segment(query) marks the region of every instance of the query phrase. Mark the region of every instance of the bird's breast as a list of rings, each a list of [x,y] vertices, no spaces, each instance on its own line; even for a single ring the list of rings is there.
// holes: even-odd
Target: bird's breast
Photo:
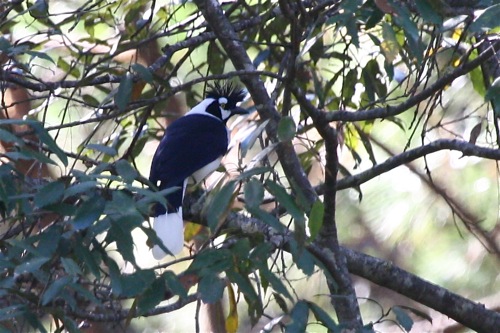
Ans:
[[[218,168],[222,159],[222,155],[220,157],[211,162],[198,170],[191,175],[190,179],[190,183],[194,184],[198,184],[200,182],[213,172]]]

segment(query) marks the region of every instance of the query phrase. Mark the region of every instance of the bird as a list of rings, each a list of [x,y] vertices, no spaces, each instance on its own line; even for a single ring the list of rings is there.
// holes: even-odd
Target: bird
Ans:
[[[192,183],[198,184],[219,167],[222,158],[228,150],[229,141],[228,119],[234,115],[243,114],[248,114],[247,110],[238,106],[246,96],[245,90],[229,81],[212,83],[207,90],[206,97],[183,116],[174,121],[168,126],[152,159],[149,178],[150,182],[160,190],[175,188],[173,192],[169,192],[165,197],[167,202],[166,206],[158,202],[154,204],[153,221],[153,228],[157,236],[169,253],[165,252],[163,248],[157,244],[153,246],[152,253],[155,259],[160,260],[168,254],[176,255],[181,252],[184,244],[184,230],[182,214],[182,204],[187,185]]]

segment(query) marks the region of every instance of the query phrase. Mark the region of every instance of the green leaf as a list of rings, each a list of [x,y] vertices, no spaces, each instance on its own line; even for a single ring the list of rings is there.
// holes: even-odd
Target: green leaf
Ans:
[[[29,55],[33,58],[38,58],[49,61],[50,62],[55,65],[55,61],[46,53],[31,50],[29,51],[24,52]]]
[[[257,207],[257,208],[246,207],[249,212],[255,217],[259,219],[279,232],[284,232],[285,228],[283,224],[273,215],[265,211],[264,211]]]
[[[500,94],[500,77],[499,77],[495,79],[489,88],[485,95],[485,101],[487,101],[496,100]]]
[[[124,111],[128,104],[130,100],[132,92],[133,84],[133,76],[129,73],[125,73],[127,74],[123,75],[120,81],[118,89],[114,97],[114,100],[116,105],[120,111]]]
[[[65,189],[65,184],[61,181],[53,181],[48,184],[39,190],[35,195],[34,200],[35,206],[41,208],[51,204],[58,203],[60,202],[63,196]]]
[[[230,281],[234,283],[238,286],[238,289],[244,296],[248,306],[248,314],[250,318],[251,323],[255,324],[262,314],[263,310],[263,306],[260,298],[257,294],[251,283],[248,278],[248,276],[240,274],[232,270],[228,270],[226,274]]]
[[[111,290],[114,295],[121,296],[123,293],[123,289],[120,269],[114,260],[107,256],[104,256],[103,259],[104,262],[108,268],[109,272],[109,276],[111,283]]]
[[[25,305],[17,304],[10,306],[2,306],[0,309],[0,322],[8,321],[11,322],[13,318],[18,317],[18,316],[23,314],[25,307]],[[11,333],[12,331],[13,330],[8,330],[5,332]]]
[[[98,144],[88,144],[87,143],[86,148],[89,149],[103,153],[111,157],[113,157],[117,155],[118,154],[116,149],[112,147],[106,146],[108,145]]]
[[[216,193],[208,206],[207,210],[208,214],[207,219],[208,225],[211,231],[214,232],[220,223],[232,201],[236,185],[236,181],[231,181],[226,184]]]
[[[115,167],[117,172],[122,178],[126,183],[131,183],[137,178],[138,174],[137,170],[134,169],[128,161],[121,159],[115,163]]]
[[[282,141],[287,141],[291,140],[295,137],[296,131],[296,125],[292,117],[288,116],[286,116],[281,118],[280,122],[278,124],[278,128],[277,132],[279,140]]]
[[[324,205],[322,201],[318,200],[313,204],[313,205],[309,214],[308,225],[309,230],[310,234],[310,240],[313,241],[317,236],[321,228],[323,223],[324,213]]]
[[[77,230],[81,230],[86,228],[92,225],[96,221],[97,221],[103,212],[105,207],[105,200],[98,196],[92,196],[87,200],[82,203],[78,209],[72,221],[73,227]]]
[[[469,76],[471,80],[474,90],[482,96],[485,96],[486,92],[486,88],[485,87],[481,68],[479,67],[475,67],[470,73],[469,71]]]
[[[39,316],[36,315],[32,312],[27,309],[24,310],[22,317],[28,322],[30,326],[36,329],[36,332],[45,333],[47,333],[47,331],[40,320]]]
[[[28,121],[27,125],[31,126],[36,132],[38,138],[42,143],[46,145],[49,150],[56,154],[60,161],[66,166],[68,165],[68,161],[67,157],[65,153],[57,144],[44,127],[42,123],[35,121]]]
[[[260,205],[263,199],[264,195],[264,188],[260,181],[256,179],[251,179],[245,186],[244,190],[245,204],[251,208],[258,208]]]
[[[16,275],[18,275],[26,273],[32,273],[40,269],[42,265],[43,265],[49,261],[51,259],[48,257],[36,257],[22,263],[15,268],[14,273]]]
[[[51,257],[56,251],[59,244],[59,240],[61,239],[62,228],[57,225],[52,225],[38,235],[39,237],[38,243],[36,247],[36,252],[37,256],[44,257]]]
[[[308,305],[310,309],[313,313],[317,320],[322,323],[325,327],[334,332],[339,331],[340,331],[339,327],[335,322],[328,314],[328,313],[321,308],[321,307],[316,304],[312,302],[308,302]]]
[[[73,77],[78,78],[80,77],[80,72],[73,63],[72,66],[61,57],[60,56],[57,62],[57,67],[61,69],[66,73],[73,76]],[[84,100],[85,101],[90,104],[94,107],[97,107],[99,104],[96,99],[92,96],[93,101],[94,102],[90,103],[85,99],[91,96],[87,94],[82,96]]]
[[[187,292],[182,284],[176,274],[171,271],[165,271],[162,275],[162,277],[168,289],[168,290],[182,298],[188,297],[187,296]]]
[[[288,307],[286,301],[280,294],[273,292],[273,296],[275,300],[277,305],[278,305],[282,312],[288,313]]]
[[[37,151],[35,151],[29,148],[25,148],[23,147],[18,151],[14,151],[5,153],[5,156],[12,160],[16,161],[19,160],[36,160],[42,163],[56,165],[58,164],[56,162],[49,158],[44,154]]]
[[[129,261],[127,262],[135,263],[135,259],[133,251],[134,249],[134,244],[132,236],[130,232],[119,225],[119,223],[113,223],[111,227],[107,232],[106,239],[109,243],[116,242],[117,247],[118,251],[122,256],[124,260]]]
[[[308,276],[312,275],[314,272],[315,260],[314,256],[310,254],[304,246],[300,246],[294,238],[289,241],[290,250],[292,254],[294,262],[297,266],[300,269]]]
[[[81,333],[81,331],[78,326],[78,325],[75,321],[75,320],[65,315],[63,315],[63,316],[59,318],[62,322],[64,326],[65,331],[69,332],[70,333]]]
[[[410,331],[414,323],[412,319],[402,308],[398,306],[395,306],[390,309],[395,313],[396,317],[396,321],[407,331]]]
[[[294,219],[303,223],[305,220],[304,213],[299,207],[296,203],[293,197],[289,194],[287,192],[282,186],[271,180],[266,180],[265,184],[271,194],[273,194],[278,202],[285,207],[288,213],[293,216]]]
[[[85,181],[80,183],[76,183],[67,188],[64,193],[64,198],[66,198],[86,193],[96,188],[98,184],[98,182],[94,180],[88,180],[90,181]]]
[[[96,298],[92,292],[88,290],[86,286],[83,286],[77,283],[72,283],[69,287],[78,293],[79,296],[84,298],[91,302],[94,306],[98,306],[102,305],[102,302],[97,298]]]
[[[76,256],[79,260],[85,264],[87,270],[92,274],[98,279],[100,278],[101,274],[100,272],[99,261],[100,258],[93,253],[85,246],[81,243],[81,239],[77,239],[77,241],[75,245],[74,250]]]
[[[292,322],[286,326],[285,331],[287,333],[301,333],[306,332],[307,322],[308,322],[309,310],[307,303],[304,301],[300,301],[296,303],[290,314]]]
[[[500,77],[499,77],[494,80],[494,81],[489,88],[485,95],[485,101],[490,102],[491,102],[494,108],[494,113],[496,117],[496,118],[500,118]]]
[[[28,8],[29,13],[33,18],[38,19],[46,18],[48,15],[48,4],[46,0],[36,0],[34,4]]]
[[[428,0],[416,0],[415,2],[417,9],[422,16],[425,21],[430,22],[434,24],[441,24],[443,21],[441,17],[432,6],[429,2]]]
[[[146,289],[142,295],[140,295],[137,304],[137,310],[139,315],[144,314],[155,307],[164,300],[166,290],[165,281],[161,278],[154,281],[149,288]]]
[[[470,26],[469,30],[473,33],[477,33],[487,31],[495,28],[500,26],[500,22],[499,18],[500,14],[500,4],[496,4],[487,8],[478,16],[474,20]]]
[[[210,41],[207,51],[207,60],[209,69],[211,73],[216,74],[223,74],[226,60],[227,58],[224,53],[219,47],[216,41]]]
[[[153,83],[153,75],[150,70],[146,67],[138,63],[136,63],[131,66],[131,67],[139,76],[141,79],[148,83]]]
[[[432,317],[428,314],[422,311],[408,306],[400,305],[399,308],[409,311],[418,316],[432,323]]]
[[[5,142],[13,143],[22,146],[24,146],[24,142],[23,140],[12,133],[11,132],[4,129],[0,128],[0,141]],[[2,123],[0,119],[0,126],[1,124]]]
[[[81,275],[83,274],[79,266],[74,260],[70,258],[62,257],[61,260],[61,264],[62,264],[65,271],[70,275]]]
[[[227,249],[208,249],[199,253],[188,268],[188,272],[194,272],[201,276],[205,275],[216,274],[229,269],[233,266],[233,257],[231,251]]]
[[[205,303],[213,304],[222,298],[223,293],[225,286],[225,282],[215,274],[209,274],[202,277],[198,284],[198,292],[200,295],[201,300]]]
[[[48,287],[44,292],[42,296],[41,301],[42,305],[46,305],[55,299],[70,282],[71,282],[72,278],[69,276],[64,276],[56,280],[51,284]]]
[[[294,300],[293,299],[290,293],[284,284],[280,279],[279,277],[278,277],[267,268],[267,264],[265,267],[261,265],[259,268],[261,273],[268,281],[274,290],[280,294],[286,297],[290,300]]]
[[[8,40],[2,36],[0,38],[0,51],[1,51],[6,54],[10,53],[10,50],[12,46],[9,40]],[[0,122],[1,124],[1,120]]]

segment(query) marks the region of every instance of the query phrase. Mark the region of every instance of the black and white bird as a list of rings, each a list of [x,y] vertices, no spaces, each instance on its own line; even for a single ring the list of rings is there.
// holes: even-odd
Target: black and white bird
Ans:
[[[179,189],[166,196],[167,207],[157,203],[154,209],[154,218],[153,227],[157,235],[172,255],[178,254],[182,250],[184,242],[182,210],[182,204],[187,184],[200,182],[219,167],[221,159],[228,149],[229,141],[229,132],[226,126],[227,120],[232,116],[238,114],[248,114],[246,110],[237,106],[243,99],[246,94],[245,91],[229,83],[220,84],[216,83],[208,91],[204,100],[183,116],[173,122],[168,126],[152,160],[149,180],[161,190],[174,187]],[[153,247],[153,255],[155,259],[162,259],[166,254],[158,244]]]

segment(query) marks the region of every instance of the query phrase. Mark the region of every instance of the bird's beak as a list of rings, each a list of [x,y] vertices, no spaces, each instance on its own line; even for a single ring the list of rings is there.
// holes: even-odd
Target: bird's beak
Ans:
[[[231,109],[231,114],[238,115],[242,115],[249,114],[249,110],[247,110],[243,108],[239,107],[234,107],[236,108]]]

